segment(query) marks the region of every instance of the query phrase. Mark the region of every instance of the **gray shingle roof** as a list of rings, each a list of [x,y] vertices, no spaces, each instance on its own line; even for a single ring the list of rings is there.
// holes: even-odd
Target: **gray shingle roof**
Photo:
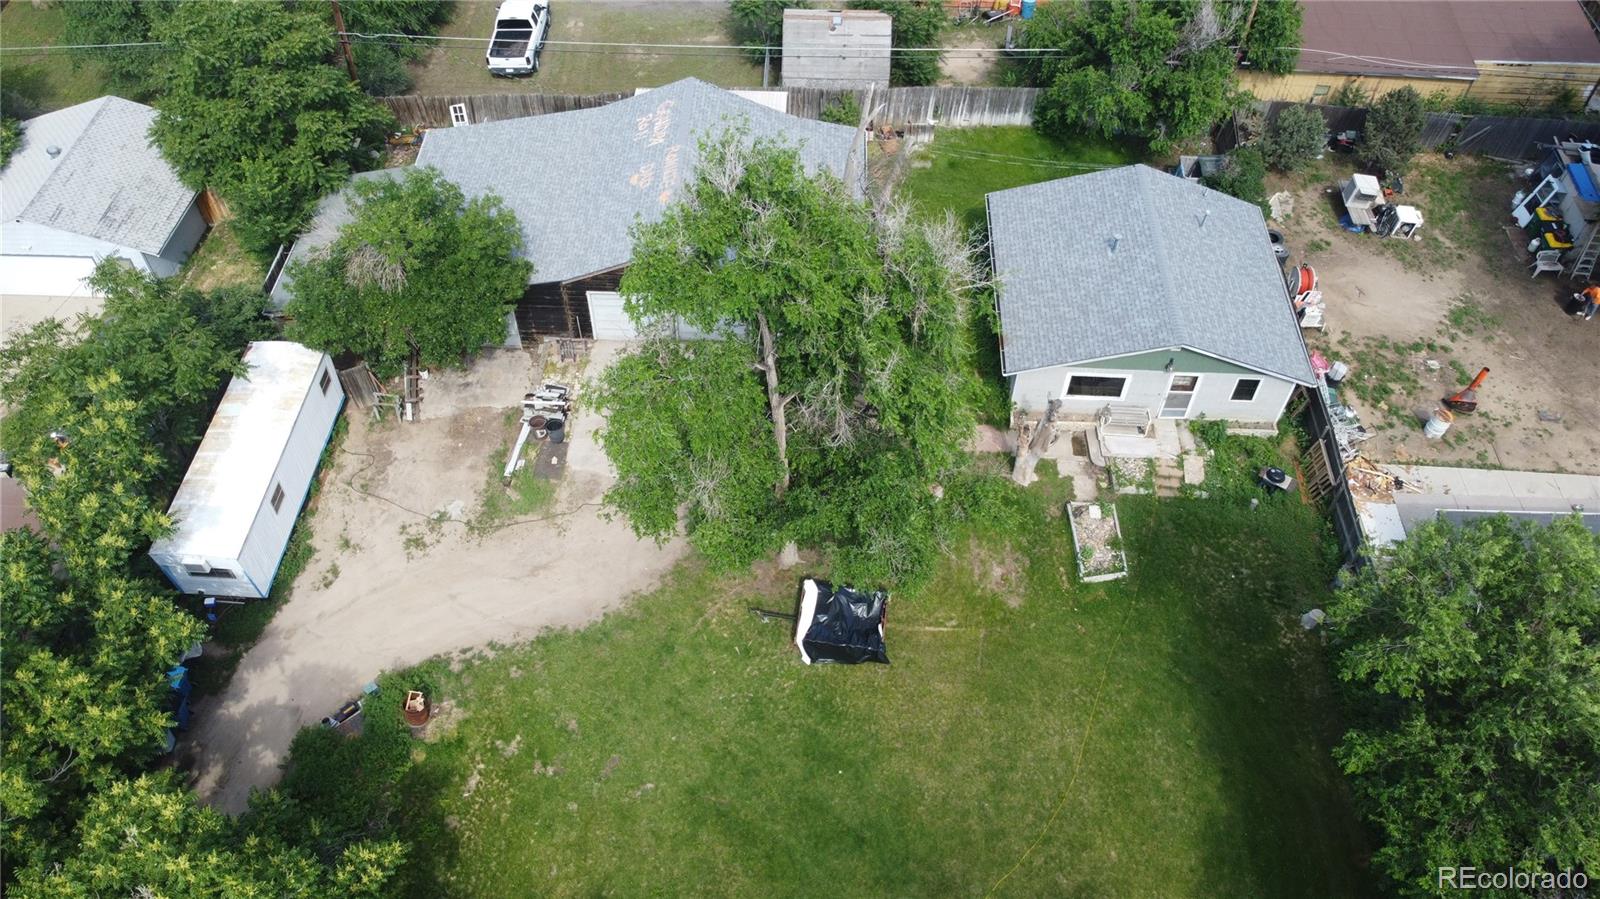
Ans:
[[[24,143],[0,176],[4,220],[29,222],[95,238],[158,256],[194,200],[196,192],[184,186],[173,169],[150,142],[147,133],[157,114],[153,108],[110,95],[23,122]],[[47,152],[52,145],[62,151],[54,157]]]
[[[1180,346],[1300,383],[1314,381],[1307,354],[1258,206],[1139,164],[988,194],[987,203],[992,249],[999,287],[1003,366],[1005,374]]]
[[[280,275],[271,287],[270,298],[280,308],[286,305],[293,296],[291,267],[294,263],[306,260],[314,250],[332,243],[337,239],[340,229],[354,218],[349,202],[353,194],[348,188],[322,198],[310,224],[294,243]],[[358,173],[352,176],[352,184],[357,181],[395,177],[405,171],[407,167]]]
[[[525,235],[525,253],[535,263],[534,283],[568,279],[625,264],[632,254],[628,232],[635,219],[655,220],[677,198],[682,183],[695,167],[699,137],[725,123],[747,117],[753,136],[778,137],[800,145],[801,160],[812,170],[825,167],[842,174],[856,129],[782,114],[696,79],[685,79],[634,97],[592,109],[429,131],[416,164],[434,167],[471,197],[494,192],[516,213]]]
[[[535,264],[531,283],[565,280],[623,265],[631,258],[630,228],[636,220],[655,221],[679,195],[679,190],[696,165],[698,139],[724,125],[747,120],[753,137],[778,138],[798,146],[802,161],[812,172],[824,168],[843,175],[856,129],[786,115],[692,77],[598,108],[428,131],[416,164],[433,167],[471,198],[493,192],[516,214],[524,234],[526,256]],[[325,199],[311,228],[298,240],[289,257],[292,263],[333,238],[348,211],[342,200]],[[286,303],[288,292],[275,287],[273,298]]]

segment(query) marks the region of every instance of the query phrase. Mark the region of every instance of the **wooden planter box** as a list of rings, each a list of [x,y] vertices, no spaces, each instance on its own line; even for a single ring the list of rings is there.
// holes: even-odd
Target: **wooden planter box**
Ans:
[[[1110,506],[1109,516],[1099,519],[1090,519],[1088,510],[1099,505],[1094,503],[1068,502],[1067,515],[1073,538],[1075,559],[1081,583],[1102,582],[1126,577],[1128,572],[1117,510],[1114,505]],[[1093,546],[1096,551],[1087,566],[1083,559],[1083,546]]]

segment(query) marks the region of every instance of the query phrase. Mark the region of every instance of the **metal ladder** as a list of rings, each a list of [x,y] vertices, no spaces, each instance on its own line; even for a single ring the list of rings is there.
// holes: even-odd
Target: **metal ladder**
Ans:
[[[1586,233],[1583,244],[1567,273],[1568,277],[1575,280],[1580,279],[1588,279],[1592,274],[1600,258],[1600,223],[1591,223]]]

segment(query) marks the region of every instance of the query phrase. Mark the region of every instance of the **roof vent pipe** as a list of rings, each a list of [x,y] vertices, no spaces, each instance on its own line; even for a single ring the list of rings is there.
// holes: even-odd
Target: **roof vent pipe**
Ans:
[[[1210,210],[1207,209],[1202,212],[1198,218],[1198,226],[1203,229],[1210,215]]]
[[[1115,253],[1122,238],[1120,234],[1113,234],[1108,242],[1108,254],[1113,254]]]
[[[46,154],[52,158],[58,157],[62,152],[60,147],[52,144],[46,147]]]

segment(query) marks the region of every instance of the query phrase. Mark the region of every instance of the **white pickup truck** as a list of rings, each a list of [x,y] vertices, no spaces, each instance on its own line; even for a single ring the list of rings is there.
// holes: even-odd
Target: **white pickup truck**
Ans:
[[[539,65],[539,53],[547,36],[549,23],[549,4],[535,0],[507,0],[497,9],[494,28],[486,55],[486,64],[491,74],[502,76],[524,75],[537,72]]]

